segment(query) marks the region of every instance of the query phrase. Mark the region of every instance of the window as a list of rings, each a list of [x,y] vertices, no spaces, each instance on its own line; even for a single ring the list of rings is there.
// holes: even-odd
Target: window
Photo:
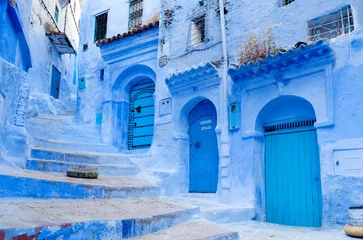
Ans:
[[[325,15],[313,20],[309,21],[307,25],[308,25],[307,35],[308,41],[316,41],[322,39],[331,39],[335,38],[339,36],[348,34],[354,31],[354,21],[351,8],[350,6],[347,6],[340,10],[340,11]]]
[[[296,0],[282,0],[282,6],[284,6],[288,5]]]
[[[55,8],[55,19],[57,23],[59,19],[59,10],[57,6]]]
[[[107,22],[108,14],[107,12],[102,14],[101,14],[95,17],[95,25],[94,40],[95,42],[102,39],[106,38],[107,26]]]
[[[142,25],[143,6],[143,0],[135,0],[130,3],[130,7],[129,24],[129,29],[136,28]]]
[[[204,15],[192,20],[191,27],[190,39],[192,48],[193,47],[195,47],[201,44],[205,41],[206,36],[205,27],[205,15]]]

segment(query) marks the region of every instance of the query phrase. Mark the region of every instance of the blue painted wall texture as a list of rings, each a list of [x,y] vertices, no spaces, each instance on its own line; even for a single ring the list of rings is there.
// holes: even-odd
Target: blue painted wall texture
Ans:
[[[31,3],[21,1],[23,4],[12,4],[8,1],[2,1],[0,4],[0,14],[1,18],[0,25],[1,36],[0,41],[0,102],[1,107],[0,118],[0,162],[5,165],[25,167],[25,160],[27,149],[27,135],[24,127],[24,123],[27,112],[28,106],[30,88],[27,73],[29,69],[32,65],[29,47],[27,41],[27,37],[29,26],[29,18]]]
[[[140,158],[139,165],[147,166],[150,172],[167,171],[179,180],[169,185],[167,192],[176,188],[181,192],[189,192],[189,131],[188,115],[201,100],[209,99],[217,109],[217,125],[215,131],[218,143],[219,165],[217,196],[224,202],[255,205],[256,219],[266,221],[266,172],[271,171],[265,164],[265,125],[307,119],[314,116],[319,150],[320,181],[322,196],[322,224],[342,223],[347,221],[348,216],[347,207],[361,203],[363,192],[354,189],[363,183],[362,163],[363,141],[360,125],[363,119],[363,112],[359,107],[363,99],[360,92],[363,87],[362,30],[360,26],[363,21],[363,5],[359,0],[340,1],[297,0],[286,6],[280,1],[225,1],[226,41],[229,63],[229,76],[224,74],[222,39],[218,1],[189,1],[161,1],[159,29],[153,28],[128,36],[127,19],[128,13],[115,16],[113,3],[85,1],[84,6],[81,42],[88,42],[88,50],[81,53],[80,68],[81,76],[87,77],[87,88],[78,90],[78,121],[94,122],[98,113],[103,113],[102,129],[101,133],[103,141],[115,145],[122,151],[127,150],[128,93],[138,79],[148,75],[155,83],[155,115],[153,144],[144,157],[135,152],[135,158]],[[326,42],[313,43],[308,36],[308,22],[348,8],[345,20],[354,23],[354,31],[346,26],[338,30],[337,37]],[[256,65],[237,67],[242,45],[255,36],[258,41],[267,40],[270,35],[277,49],[291,50]],[[106,41],[96,46],[93,42],[94,16],[104,11],[109,11]],[[228,131],[228,105],[232,103],[238,103],[238,125],[234,130]],[[204,17],[203,40],[193,24],[197,22]],[[163,100],[171,97],[170,114],[164,114],[158,110],[165,108]],[[145,5],[143,24],[149,23],[146,17],[153,7]],[[295,44],[302,41],[312,45],[292,50]],[[193,46],[194,35],[198,37],[201,44]],[[105,69],[104,81],[100,81],[100,69]],[[354,162],[348,162],[352,156],[360,159]],[[338,166],[336,161],[344,161]]]
[[[190,153],[190,114],[197,104],[208,99],[216,109],[216,124],[213,134],[217,142],[212,150],[218,152],[218,174],[213,174],[217,183],[217,197],[221,202],[255,206],[256,220],[271,221],[266,215],[270,210],[269,193],[273,174],[272,169],[266,160],[266,150],[275,153],[265,146],[267,131],[298,129],[299,133],[305,131],[300,124],[311,119],[317,137],[318,155],[315,169],[305,173],[317,182],[321,197],[322,209],[316,212],[321,218],[308,226],[316,226],[348,222],[348,207],[362,204],[363,194],[363,133],[360,129],[363,118],[362,104],[363,74],[363,29],[363,3],[359,0],[296,0],[286,6],[280,0],[258,1],[224,1],[225,27],[222,32],[218,1],[171,0],[145,1],[141,29],[129,29],[129,1],[117,1],[83,0],[79,55],[78,60],[79,75],[86,83],[77,89],[77,122],[100,125],[100,133],[103,143],[116,146],[120,152],[129,153],[142,171],[162,177],[163,192],[167,195],[191,192],[189,185]],[[26,133],[22,126],[28,103],[29,85],[26,74],[31,65],[30,59],[37,59],[32,78],[36,75],[41,63],[50,59],[58,66],[63,58],[54,53],[50,57],[45,54],[37,55],[26,43],[29,30],[29,11],[15,8],[2,1],[0,5],[1,17],[0,28],[4,33],[0,40],[0,99],[6,99],[0,113],[1,141],[9,137],[8,145],[1,144],[0,158],[12,164],[24,166],[26,154]],[[145,79],[155,82],[155,91],[153,96],[154,112],[152,143],[150,148],[129,151],[129,135],[130,92],[139,81]],[[312,41],[307,29],[324,17],[341,12],[342,18],[335,38],[325,41]],[[285,49],[274,56],[269,56],[265,59],[260,55],[258,64],[251,63],[240,66],[239,59],[241,51],[248,54],[248,49],[242,48],[250,40],[252,46],[257,41],[263,44],[269,42],[278,49]],[[95,17],[107,12],[106,39],[95,42]],[[228,105],[237,104],[239,126],[229,130]],[[34,86],[38,93],[45,93],[49,86],[36,79]],[[295,145],[281,144],[277,153],[289,152]],[[278,179],[295,181],[294,175],[287,175],[286,179],[276,172]],[[73,71],[65,73],[65,66],[61,72],[73,80]],[[9,40],[19,42],[18,47],[7,45]],[[223,42],[226,47],[228,59],[223,59]],[[294,47],[297,42],[307,42],[307,46]],[[281,187],[285,185],[274,182],[273,186]],[[66,62],[75,66],[73,58]],[[39,27],[33,30],[42,33],[43,29]],[[294,205],[294,200],[287,200],[287,204]],[[18,151],[11,146],[23,146]],[[16,152],[16,158],[6,157]],[[295,174],[300,174],[302,169],[297,168]],[[290,225],[302,225],[295,221]],[[313,175],[319,167],[318,176]],[[277,161],[278,167],[284,162]],[[67,92],[75,93],[75,89]]]

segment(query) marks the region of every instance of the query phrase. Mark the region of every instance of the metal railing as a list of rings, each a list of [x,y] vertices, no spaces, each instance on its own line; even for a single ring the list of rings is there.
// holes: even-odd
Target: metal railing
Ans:
[[[330,39],[335,38],[339,36],[348,34],[354,31],[354,21],[351,8],[352,7],[348,6],[337,12],[320,17],[317,19],[308,22],[307,35],[307,41],[316,41],[322,39]]]

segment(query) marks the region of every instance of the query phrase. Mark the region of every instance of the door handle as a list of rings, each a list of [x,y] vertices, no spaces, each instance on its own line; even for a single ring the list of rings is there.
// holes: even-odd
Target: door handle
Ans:
[[[197,148],[200,148],[201,144],[198,140],[195,144],[196,149]]]
[[[141,111],[141,106],[138,106],[136,109],[136,110],[139,114]]]

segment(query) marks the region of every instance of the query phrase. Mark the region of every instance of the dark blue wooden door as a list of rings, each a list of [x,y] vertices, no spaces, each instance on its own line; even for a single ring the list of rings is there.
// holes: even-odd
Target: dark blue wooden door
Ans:
[[[129,116],[128,139],[128,149],[141,149],[150,147],[152,142],[154,129],[154,99],[153,95],[155,90],[155,85],[153,81],[149,79],[147,79],[139,82],[134,86],[130,92],[129,101]]]
[[[61,74],[53,65],[52,69],[52,73],[51,88],[51,96],[52,96],[57,99],[59,98],[59,92],[60,84]]]
[[[189,129],[190,141],[190,153],[189,190],[190,192],[211,193],[217,192],[219,164],[219,159],[217,139],[215,130],[217,119],[215,107],[210,101],[204,100],[197,105],[191,112],[189,116],[189,121],[190,125]]]
[[[280,224],[297,226],[320,227],[322,215],[321,196],[320,169],[319,154],[316,131],[314,129],[306,130],[298,131],[291,132],[287,131],[268,134],[265,138],[266,153],[266,212],[267,222]]]

